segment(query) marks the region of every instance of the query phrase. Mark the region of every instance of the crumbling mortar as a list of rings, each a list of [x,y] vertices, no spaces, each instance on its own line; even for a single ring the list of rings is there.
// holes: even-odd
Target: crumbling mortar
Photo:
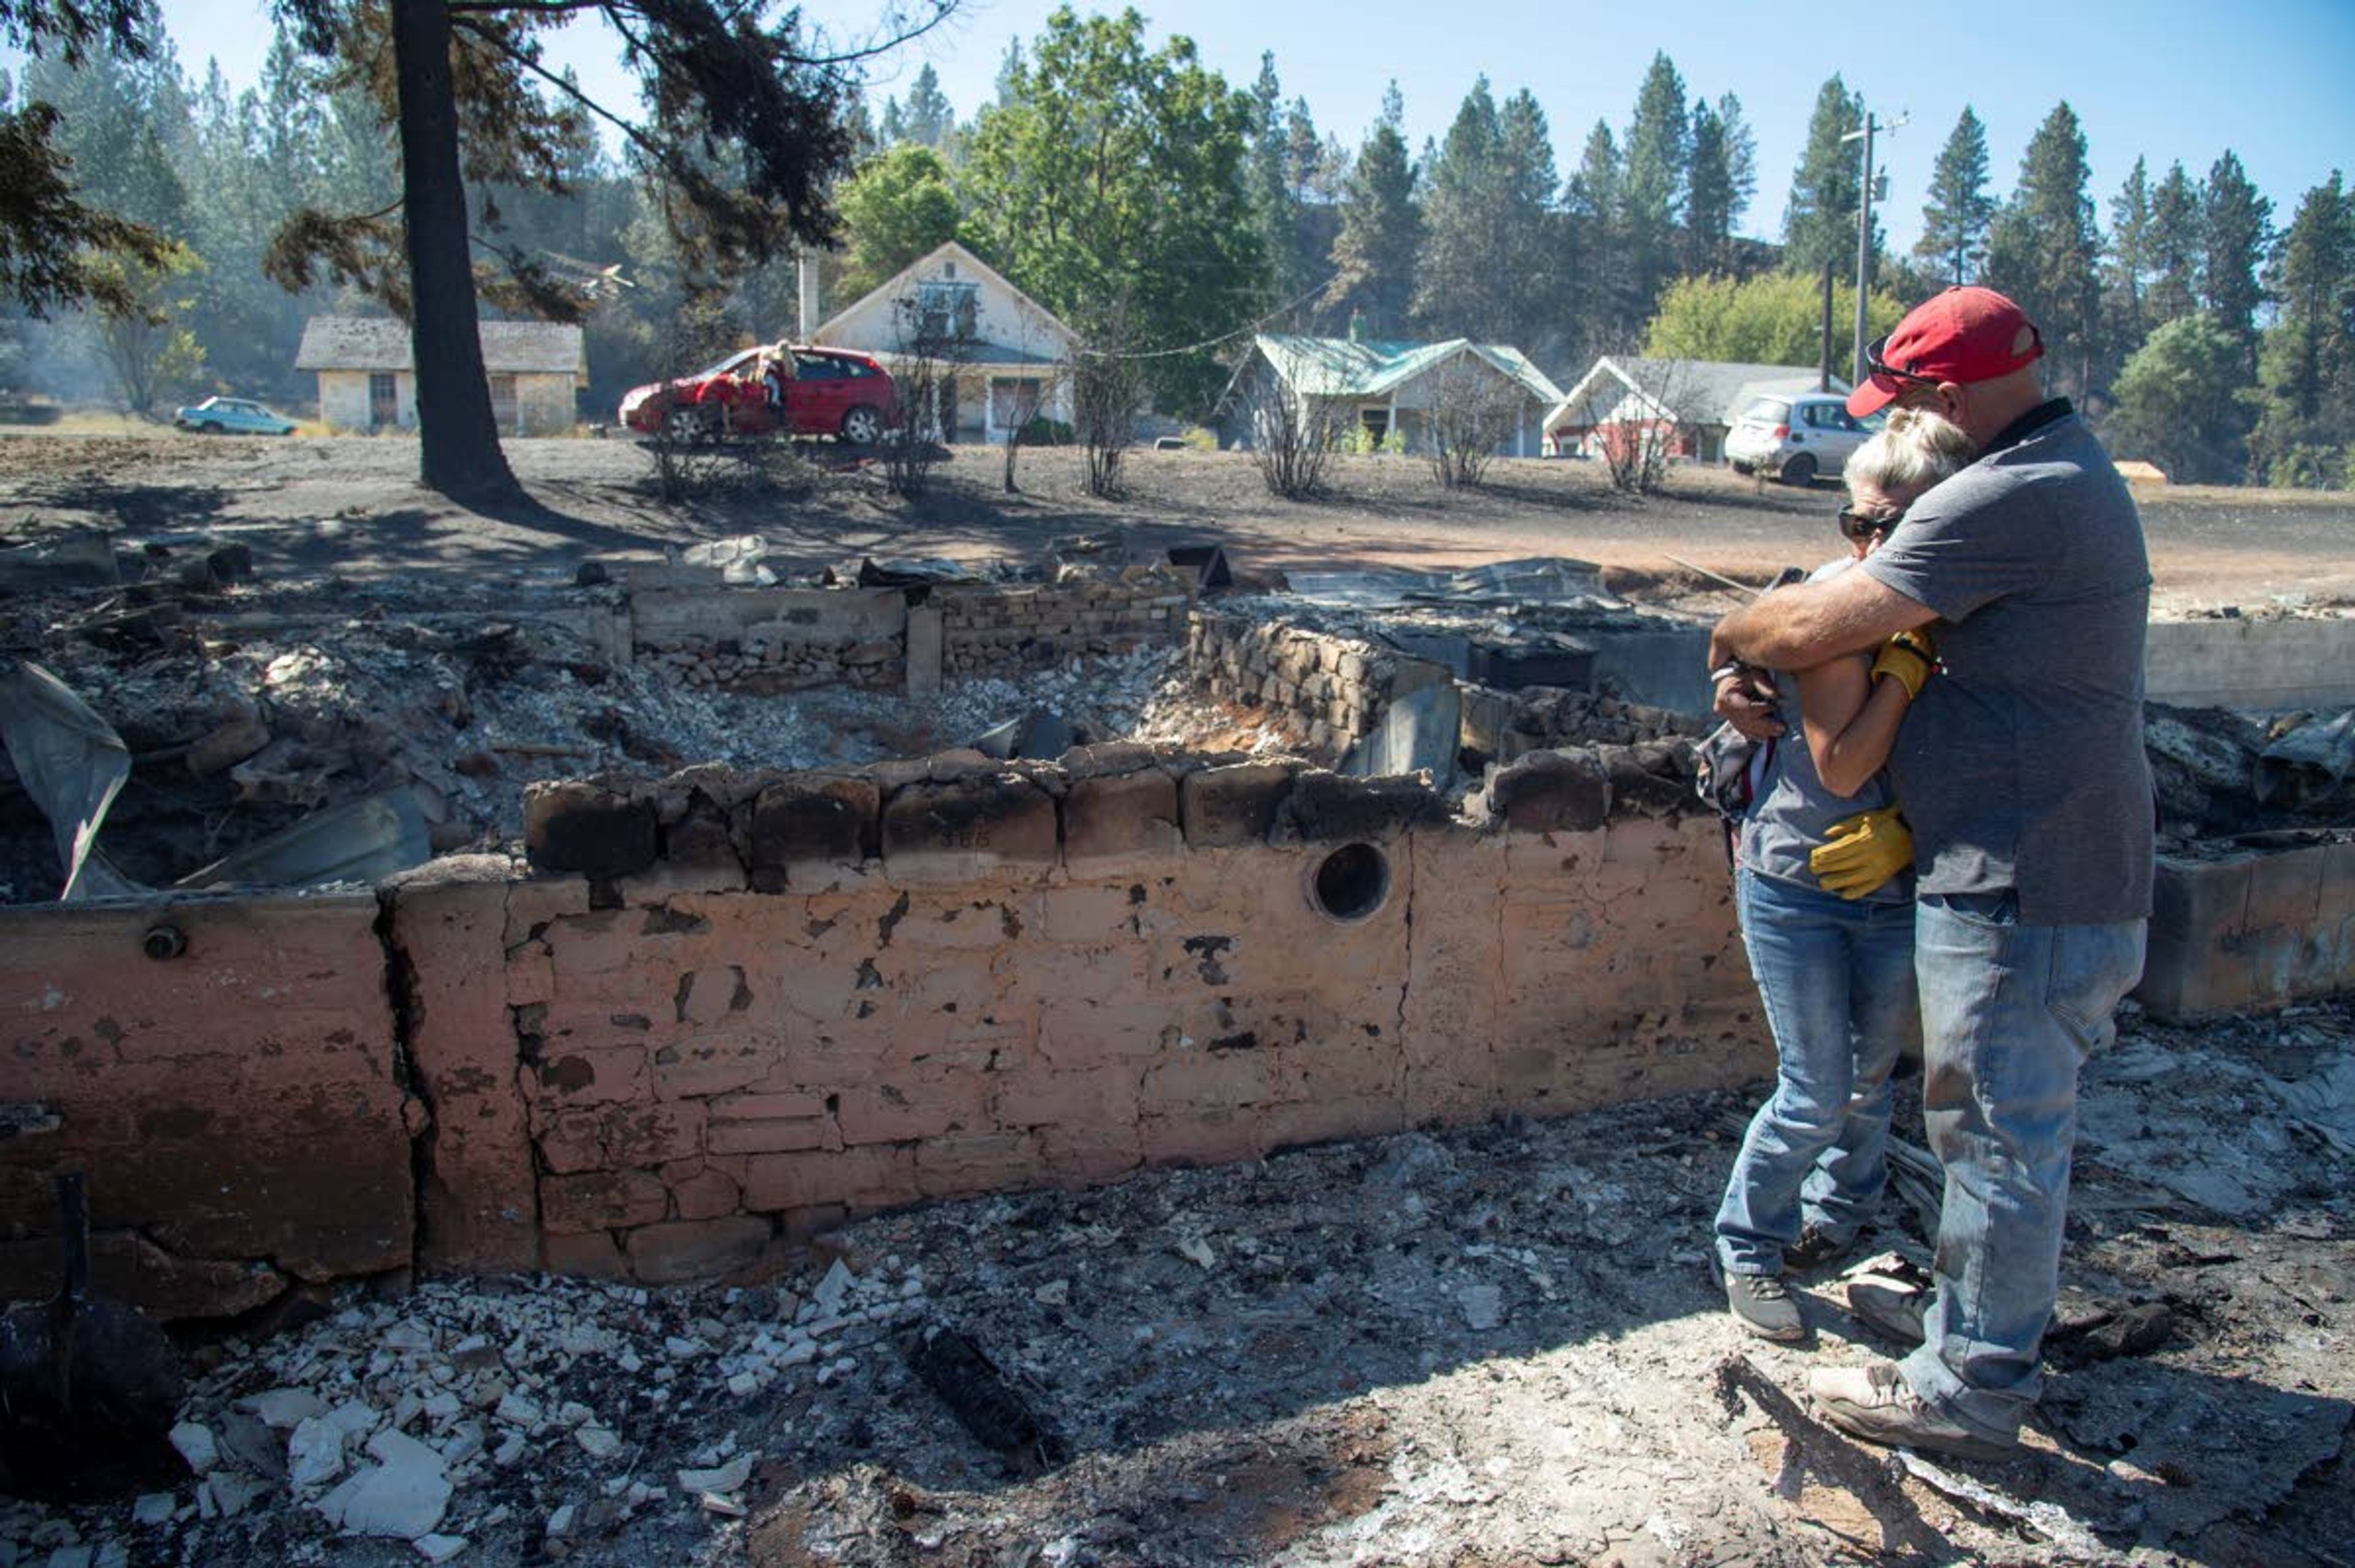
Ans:
[[[432,1150],[441,1125],[433,1098],[414,1061],[414,1041],[425,1010],[416,996],[416,966],[397,933],[398,890],[378,888],[378,911],[371,928],[383,953],[382,974],[391,1035],[391,1076],[396,1088],[425,1107],[425,1127],[409,1138],[411,1229],[408,1247],[411,1264],[427,1253],[427,1205],[423,1197],[431,1189],[434,1168]]]

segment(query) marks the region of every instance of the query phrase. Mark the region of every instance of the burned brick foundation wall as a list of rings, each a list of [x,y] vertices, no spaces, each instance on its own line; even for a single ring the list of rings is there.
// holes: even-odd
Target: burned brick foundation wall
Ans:
[[[1188,580],[1169,571],[1130,567],[1116,575],[1072,576],[1054,584],[975,589],[959,586],[942,589],[932,595],[943,617],[943,668],[952,677],[1008,677],[1078,657],[1124,654],[1147,645],[1174,645],[1185,635],[1190,598]]]
[[[1368,641],[1286,624],[1199,611],[1188,626],[1188,656],[1197,683],[1212,699],[1263,712],[1279,720],[1305,748],[1318,755],[1337,756],[1372,731],[1389,705],[1416,690],[1448,683],[1453,677],[1446,667]]]
[[[693,688],[766,695],[834,685],[884,691],[906,688],[920,667],[932,677],[1011,677],[1079,657],[1123,654],[1150,644],[1176,645],[1185,635],[1191,579],[1166,569],[1131,568],[1068,574],[1055,583],[943,584],[922,589],[913,607],[906,589],[797,589],[718,586],[634,592],[628,602],[625,635],[634,656]]]
[[[1771,1061],[1736,936],[1715,820],[1689,813],[1686,784],[1645,749],[1543,753],[1500,773],[1460,816],[1413,780],[1348,780],[1292,763],[1221,763],[1128,745],[1012,767],[960,755],[835,775],[691,773],[657,784],[581,781],[534,791],[530,872],[500,856],[439,861],[362,898],[198,901],[155,909],[0,911],[14,1079],[0,1162],[6,1290],[39,1295],[52,1279],[47,1176],[74,1165],[92,1170],[103,1286],[179,1315],[248,1307],[288,1285],[404,1266],[455,1272],[540,1268],[658,1282],[721,1275],[848,1215],[959,1194],[1108,1180],[1149,1166],[1246,1158],[1304,1142],[1518,1113],[1546,1115],[1756,1078]],[[160,922],[184,931],[180,952],[142,958],[142,937]]]
[[[1510,762],[1535,752],[1593,744],[1626,745],[1670,740],[1705,729],[1695,718],[1595,692],[1540,686],[1505,691],[1456,679],[1448,667],[1365,638],[1211,611],[1196,611],[1188,625],[1188,660],[1196,685],[1212,699],[1269,716],[1309,755],[1336,758],[1378,730],[1391,705],[1426,688],[1455,683],[1458,689],[1462,751],[1478,763]]]

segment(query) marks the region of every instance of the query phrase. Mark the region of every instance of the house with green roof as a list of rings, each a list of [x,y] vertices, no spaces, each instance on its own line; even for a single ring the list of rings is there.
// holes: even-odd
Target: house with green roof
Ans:
[[[1303,427],[1336,431],[1341,439],[1359,438],[1376,450],[1425,451],[1432,444],[1434,416],[1445,410],[1476,410],[1495,432],[1494,450],[1499,456],[1540,456],[1544,415],[1561,401],[1561,392],[1528,357],[1513,347],[1458,338],[1429,343],[1364,338],[1354,334],[1345,339],[1266,333],[1256,336],[1251,352],[1231,379],[1219,406],[1222,430],[1233,444],[1250,445],[1272,399],[1285,399]]]

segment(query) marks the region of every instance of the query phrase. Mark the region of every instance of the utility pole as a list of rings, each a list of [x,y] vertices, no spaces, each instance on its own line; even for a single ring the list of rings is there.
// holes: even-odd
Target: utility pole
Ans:
[[[1854,353],[1851,386],[1861,386],[1867,378],[1868,304],[1870,262],[1870,212],[1874,196],[1874,143],[1877,133],[1892,133],[1910,123],[1910,112],[1902,113],[1894,123],[1881,126],[1868,109],[1863,128],[1842,136],[1841,142],[1862,140],[1862,178],[1859,189],[1859,201]]]

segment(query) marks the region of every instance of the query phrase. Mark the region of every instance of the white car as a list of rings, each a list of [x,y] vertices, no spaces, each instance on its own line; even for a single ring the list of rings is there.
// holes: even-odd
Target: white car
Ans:
[[[1844,396],[1836,393],[1757,396],[1741,411],[1727,436],[1723,451],[1737,473],[1767,473],[1788,484],[1806,486],[1821,475],[1838,475],[1849,456],[1881,426],[1881,414],[1859,421],[1847,413]]]

